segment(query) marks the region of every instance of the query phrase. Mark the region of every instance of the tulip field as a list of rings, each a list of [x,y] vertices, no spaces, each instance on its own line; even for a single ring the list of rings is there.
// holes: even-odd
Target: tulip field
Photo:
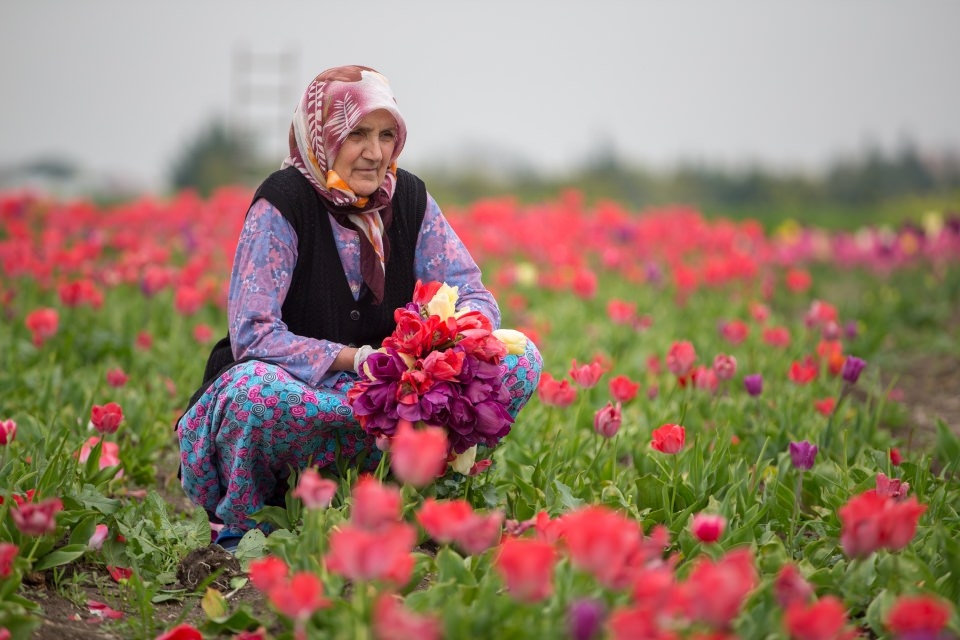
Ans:
[[[20,193],[0,194],[0,598],[0,638],[353,638],[374,640],[511,638],[632,639],[943,639],[960,637],[960,422],[955,414],[917,416],[915,382],[930,362],[960,366],[960,216],[948,213],[919,214],[899,227],[820,230],[798,222],[714,219],[686,206],[631,211],[613,202],[586,203],[575,191],[535,205],[502,198],[444,211],[477,260],[502,309],[503,325],[534,341],[545,362],[537,390],[497,447],[479,447],[475,460],[442,466],[417,466],[437,444],[415,439],[422,430],[398,432],[374,474],[346,468],[298,473],[283,504],[268,507],[257,516],[266,526],[245,535],[234,556],[214,546],[207,514],[190,506],[177,482],[179,451],[174,425],[201,378],[208,348],[226,332],[226,294],[233,252],[251,191],[228,187],[204,200],[188,192],[105,206]],[[960,395],[956,372],[926,389],[926,408]]]

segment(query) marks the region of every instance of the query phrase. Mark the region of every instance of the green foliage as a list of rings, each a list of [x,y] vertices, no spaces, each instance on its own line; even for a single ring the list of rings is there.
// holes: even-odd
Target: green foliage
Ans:
[[[911,268],[881,275],[824,264],[812,267],[814,289],[802,295],[778,288],[770,294],[768,326],[788,326],[794,339],[788,347],[770,347],[757,328],[739,345],[727,343],[716,329],[719,320],[747,319],[760,291],[751,286],[696,290],[679,303],[672,285],[638,284],[601,271],[599,295],[585,300],[562,291],[516,283],[503,294],[523,297],[523,308],[504,307],[504,326],[548,327],[539,343],[548,373],[564,379],[574,359],[584,364],[595,356],[610,364],[598,386],[579,390],[571,407],[553,407],[533,397],[502,447],[480,453],[494,464],[479,477],[451,473],[425,489],[402,488],[403,518],[412,523],[425,499],[464,499],[478,511],[500,511],[519,526],[542,514],[554,518],[588,505],[602,505],[627,516],[649,537],[655,526],[666,527],[679,579],[687,575],[698,560],[746,547],[754,552],[760,581],[735,625],[742,638],[776,636],[783,616],[772,590],[777,571],[793,562],[820,595],[841,597],[856,622],[879,634],[895,597],[921,589],[960,601],[960,545],[954,534],[960,525],[960,438],[941,420],[929,450],[906,446],[904,409],[888,397],[903,366],[902,354],[958,356],[956,345],[941,348],[960,301],[960,272]],[[0,325],[0,396],[5,399],[2,418],[17,420],[18,437],[0,452],[0,541],[13,541],[21,549],[9,577],[0,578],[0,624],[25,635],[38,625],[36,606],[21,595],[23,575],[79,567],[102,574],[108,564],[133,570],[121,587],[129,619],[123,629],[138,637],[155,637],[154,605],[174,598],[192,602],[196,595],[176,588],[176,564],[190,551],[208,545],[211,526],[203,510],[175,508],[177,443],[171,425],[200,375],[203,351],[190,334],[199,323],[222,327],[223,309],[207,303],[194,315],[173,314],[174,294],[166,289],[147,299],[133,282],[109,288],[102,309],[61,307],[61,331],[41,349],[32,344],[22,318],[29,309],[57,302],[40,283],[17,279],[11,322]],[[448,638],[564,636],[566,608],[581,598],[597,598],[610,612],[631,602],[629,589],[608,589],[562,554],[554,567],[553,592],[540,602],[524,603],[511,598],[495,566],[496,550],[467,556],[454,544],[430,544],[421,530],[410,582],[396,589],[410,611],[438,617]],[[330,509],[308,510],[288,491],[284,505],[267,507],[256,516],[272,532],[249,531],[236,552],[244,566],[268,553],[283,559],[292,570],[318,574],[331,605],[302,623],[313,633],[331,635],[368,631],[379,584],[353,584],[327,570],[328,536],[350,518],[357,469],[331,471],[340,488]],[[910,484],[909,494],[927,507],[909,546],[897,552],[882,550],[857,561],[846,556],[839,542],[842,527],[838,512],[853,496],[873,488],[880,472]],[[822,368],[815,380],[801,386],[787,379],[790,363],[816,351],[822,334],[804,323],[804,313],[812,298],[836,302],[840,318],[859,321],[859,334],[843,343],[846,351],[868,360],[869,366],[853,390]],[[721,352],[736,353],[740,371],[713,392],[685,384],[647,364],[678,340],[691,340],[703,364]],[[55,533],[30,539],[17,530],[11,515],[13,498],[29,491],[64,501]],[[267,623],[220,594],[206,597],[207,635],[234,633],[265,623],[291,637],[295,623],[278,614]],[[595,434],[591,417],[611,398],[606,383],[618,373],[642,383],[640,396],[624,404],[622,426],[614,439]],[[117,433],[100,438],[89,427],[91,406],[109,401],[121,403],[125,417]],[[686,445],[673,457],[651,449],[651,432],[666,422],[685,425]],[[605,307],[611,299],[629,300],[653,320],[648,328],[612,324]],[[728,526],[717,544],[702,543],[690,529],[697,513],[722,514]],[[787,446],[802,439],[821,446],[813,470],[793,469]],[[756,399],[743,392],[744,373],[763,372],[765,391]],[[107,368],[122,367],[132,380],[117,389],[104,383]],[[829,417],[814,411],[813,401],[830,396],[839,400]],[[120,464],[101,467],[106,443],[118,444]],[[99,552],[88,543],[98,524],[111,532]],[[144,351],[133,346],[140,330],[152,334],[156,347]],[[906,461],[893,468],[888,453],[892,446],[902,447]],[[491,283],[504,264],[483,265]],[[85,462],[78,454],[94,435]],[[376,472],[389,481],[387,460]]]
[[[219,187],[242,184],[252,184],[262,168],[259,164],[252,143],[242,132],[231,129],[223,121],[215,121],[202,129],[196,138],[184,149],[171,168],[170,184],[174,190],[191,189],[204,196],[208,196]]]

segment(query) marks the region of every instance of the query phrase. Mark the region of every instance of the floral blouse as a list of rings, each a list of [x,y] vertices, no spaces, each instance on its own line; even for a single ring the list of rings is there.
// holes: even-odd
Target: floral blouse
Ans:
[[[313,387],[332,382],[342,373],[328,370],[344,345],[292,334],[282,319],[281,308],[287,294],[297,260],[298,240],[292,226],[268,200],[260,197],[249,209],[237,246],[228,298],[229,329],[235,358],[252,357],[268,358]],[[480,270],[464,245],[443,215],[436,201],[428,194],[426,211],[416,245],[414,265],[415,277],[423,281],[440,281],[459,288],[458,309],[468,308],[483,313],[497,329],[500,323],[500,313],[496,301],[482,283]],[[334,237],[347,280],[355,299],[359,299],[364,287],[360,273],[360,246],[357,232],[341,226],[330,216]]]

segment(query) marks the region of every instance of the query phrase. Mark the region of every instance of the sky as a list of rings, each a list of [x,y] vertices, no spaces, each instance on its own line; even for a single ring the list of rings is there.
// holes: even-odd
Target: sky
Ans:
[[[320,70],[344,64],[370,65],[388,77],[408,127],[408,141],[399,163],[412,170],[473,159],[501,169],[523,164],[541,171],[563,173],[606,151],[625,161],[659,169],[693,161],[735,167],[762,163],[775,168],[815,170],[838,158],[873,146],[892,151],[907,140],[931,152],[960,148],[960,3],[953,0],[661,0],[488,0],[481,2],[418,0],[333,3],[321,0],[170,0],[150,3],[131,0],[9,0],[0,9],[0,169],[40,158],[57,158],[155,190],[164,188],[171,166],[200,130],[215,118],[255,125],[266,151],[282,161],[289,119],[305,87]],[[271,85],[254,103],[241,97],[244,85]],[[243,73],[238,61],[246,51],[260,67]],[[286,54],[288,65],[274,63]]]

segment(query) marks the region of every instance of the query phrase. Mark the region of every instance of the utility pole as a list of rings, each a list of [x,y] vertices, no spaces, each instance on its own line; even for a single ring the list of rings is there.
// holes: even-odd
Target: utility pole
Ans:
[[[288,151],[288,131],[298,98],[299,50],[293,49],[270,53],[254,51],[248,47],[242,46],[235,49],[232,59],[232,93],[231,126],[242,135],[246,136],[254,151],[256,158],[260,159],[268,166],[278,167]]]

